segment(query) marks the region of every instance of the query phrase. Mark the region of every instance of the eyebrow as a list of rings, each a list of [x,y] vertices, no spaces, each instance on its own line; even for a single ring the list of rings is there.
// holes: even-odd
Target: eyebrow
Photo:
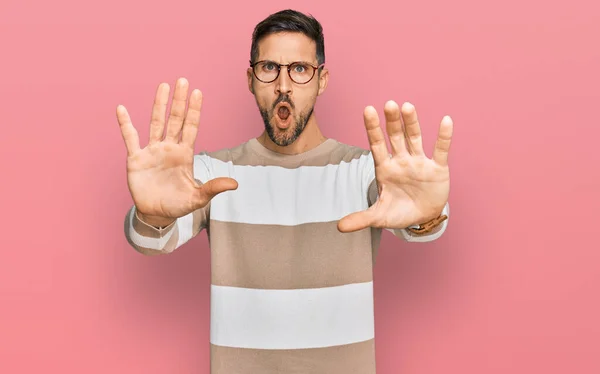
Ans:
[[[318,61],[317,63],[313,63],[305,60],[296,60],[288,63],[288,64],[295,63],[303,63],[316,66],[317,64],[318,66]],[[271,62],[277,64],[279,63],[273,60],[267,59],[258,60],[258,61]]]

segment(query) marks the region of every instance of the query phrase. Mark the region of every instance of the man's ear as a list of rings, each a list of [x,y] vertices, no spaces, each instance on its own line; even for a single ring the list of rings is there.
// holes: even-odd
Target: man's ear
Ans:
[[[251,93],[254,94],[253,85],[253,73],[251,68],[248,68],[247,71],[248,87]]]
[[[318,95],[321,95],[325,90],[327,86],[329,77],[329,73],[328,69],[324,68],[320,71],[319,78],[319,86]]]

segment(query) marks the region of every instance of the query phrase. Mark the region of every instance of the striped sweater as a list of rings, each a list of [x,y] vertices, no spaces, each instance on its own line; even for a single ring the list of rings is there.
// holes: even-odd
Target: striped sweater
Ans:
[[[147,254],[173,252],[206,228],[211,251],[210,374],[326,374],[375,373],[373,268],[382,230],[371,228],[351,233],[340,233],[337,229],[338,220],[350,213],[368,208],[377,198],[373,159],[369,151],[328,139],[315,148],[298,155],[285,155],[270,151],[253,138],[237,147],[196,155],[194,159],[194,176],[200,183],[221,176],[235,178],[239,189],[218,194],[206,207],[178,219],[167,227],[160,230],[142,222],[135,213],[135,206],[131,207],[125,219],[125,232],[128,242],[138,251]],[[415,238],[406,230],[388,230],[405,241],[431,241],[442,235],[448,223],[446,219],[434,233]],[[447,204],[443,213],[449,214]]]

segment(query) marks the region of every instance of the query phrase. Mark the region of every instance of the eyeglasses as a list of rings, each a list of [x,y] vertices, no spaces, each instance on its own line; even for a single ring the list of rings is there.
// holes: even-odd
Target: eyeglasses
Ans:
[[[256,78],[263,83],[270,83],[276,80],[279,76],[281,69],[281,67],[286,66],[289,77],[294,82],[298,84],[306,84],[313,78],[317,69],[321,68],[324,64],[317,66],[304,62],[295,62],[288,64],[279,64],[272,61],[265,60],[252,63],[250,63]]]

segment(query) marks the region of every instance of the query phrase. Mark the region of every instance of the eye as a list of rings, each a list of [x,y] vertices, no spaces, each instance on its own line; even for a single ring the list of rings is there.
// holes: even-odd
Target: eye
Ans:
[[[263,65],[263,69],[269,71],[276,69],[277,69],[277,65],[271,62],[265,62]]]
[[[303,73],[307,71],[307,66],[306,66],[303,64],[298,64],[293,67],[294,71],[298,73]]]

